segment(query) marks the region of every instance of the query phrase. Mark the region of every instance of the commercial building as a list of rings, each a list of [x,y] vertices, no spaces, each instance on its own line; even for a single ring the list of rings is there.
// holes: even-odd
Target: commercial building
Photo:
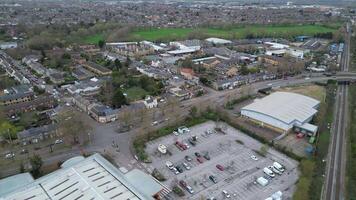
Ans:
[[[20,174],[0,180],[0,199],[8,200],[19,199],[59,199],[63,200],[86,199],[102,199],[125,200],[147,200],[162,199],[171,192],[169,189],[151,176],[139,170],[135,169],[126,173],[119,170],[99,154],[95,154],[86,158],[80,156],[72,158],[63,163],[59,169],[38,179],[34,180],[29,173]],[[128,170],[122,170],[126,172]]]
[[[252,103],[246,106],[241,109],[241,115],[257,123],[262,126],[270,128],[279,132],[285,133],[289,131],[294,128],[302,132],[311,136],[315,135],[317,131],[317,126],[313,125],[309,123],[317,112],[320,102],[312,98],[302,95],[294,93],[286,92],[275,92],[261,99],[257,99]]]

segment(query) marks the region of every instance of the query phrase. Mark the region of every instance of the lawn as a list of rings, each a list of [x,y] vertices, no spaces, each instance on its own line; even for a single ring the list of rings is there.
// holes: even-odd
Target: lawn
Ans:
[[[125,89],[123,92],[127,94],[127,97],[130,102],[140,100],[144,98],[145,96],[149,94],[149,93],[142,88],[140,87],[130,87],[132,88]]]
[[[350,117],[348,125],[349,126],[347,132],[347,144],[348,142],[347,149],[347,162],[346,169],[347,167],[346,182],[346,198],[344,199],[356,200],[356,193],[355,189],[356,185],[356,122],[355,124],[356,116],[356,87],[355,85],[351,85],[350,87],[349,85],[349,117]]]
[[[239,27],[231,28],[196,28],[198,29],[190,28],[160,28],[144,29],[133,31],[131,39],[136,40],[149,40],[153,41],[160,40],[183,39],[188,38],[192,34],[198,34],[204,37],[218,37],[230,39],[239,39],[244,38],[248,36],[259,37],[279,37],[290,38],[299,35],[308,35],[312,36],[317,33],[322,33],[333,32],[337,30],[340,25],[338,24],[332,26],[316,25],[252,25],[248,25]]]
[[[324,101],[325,99],[326,92],[324,87],[316,85],[302,85],[304,86],[287,87],[279,89],[278,90],[278,91],[291,92],[300,94],[311,97],[320,101]]]
[[[102,34],[94,34],[96,35],[87,36],[82,39],[82,43],[93,44],[99,44],[97,43],[101,40],[104,40],[104,38]]]

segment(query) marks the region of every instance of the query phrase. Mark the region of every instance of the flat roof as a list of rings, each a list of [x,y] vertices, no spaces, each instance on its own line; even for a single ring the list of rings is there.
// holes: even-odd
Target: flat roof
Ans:
[[[106,160],[100,154],[95,154],[84,159],[75,159],[68,162],[65,166],[58,170],[31,182],[31,183],[16,189],[11,192],[4,195],[0,198],[7,199],[40,199],[38,200],[53,199],[69,200],[78,199],[106,199],[129,200],[144,200],[153,199],[152,195],[156,193],[147,194],[147,192],[158,192],[162,189],[157,184],[153,186],[142,185],[141,187],[149,187],[144,190],[136,185],[131,184],[139,182],[137,172],[128,177]],[[145,182],[149,182],[153,185],[154,181],[148,181],[150,176],[145,174],[143,172],[138,174],[142,176],[142,174],[146,175],[143,180]]]
[[[316,107],[320,102],[310,97],[299,94],[288,92],[275,92],[261,99],[257,99],[252,103],[246,106],[241,109],[242,110],[250,111],[263,114],[269,116],[286,123],[289,124],[296,120],[301,123],[303,123],[317,112]]]

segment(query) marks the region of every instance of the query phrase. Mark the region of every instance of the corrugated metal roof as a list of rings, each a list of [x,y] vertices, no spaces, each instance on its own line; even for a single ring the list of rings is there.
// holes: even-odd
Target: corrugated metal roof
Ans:
[[[87,200],[99,199],[134,200],[153,199],[151,195],[146,193],[148,191],[141,191],[143,188],[137,188],[128,181],[127,177],[98,154],[95,154],[83,160],[72,163],[72,166],[68,166],[38,179],[1,197],[0,199],[12,200],[19,199],[42,199],[65,200],[76,200],[83,199]],[[156,186],[149,186],[149,188],[155,187],[154,188],[159,191],[161,189]]]
[[[296,120],[301,123],[303,123],[309,118],[314,115],[317,111],[315,108],[320,102],[312,98],[302,95],[294,93],[286,92],[275,92],[270,95],[265,97],[261,99],[257,99],[251,104],[242,108],[244,110],[253,111],[259,113],[264,114],[286,123],[289,124]]]

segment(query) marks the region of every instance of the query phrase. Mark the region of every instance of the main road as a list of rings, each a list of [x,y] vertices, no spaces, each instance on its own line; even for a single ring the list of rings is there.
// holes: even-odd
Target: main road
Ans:
[[[328,158],[326,170],[326,179],[322,195],[322,199],[329,200],[341,200],[345,199],[345,186],[346,152],[346,148],[347,144],[346,139],[346,129],[348,122],[348,85],[340,85],[337,90],[335,114],[334,122],[331,131],[331,138],[330,142]],[[348,26],[348,32],[346,35],[345,46],[343,55],[340,66],[342,71],[347,72],[349,68],[349,63],[350,55],[349,57],[350,45],[350,31]]]

